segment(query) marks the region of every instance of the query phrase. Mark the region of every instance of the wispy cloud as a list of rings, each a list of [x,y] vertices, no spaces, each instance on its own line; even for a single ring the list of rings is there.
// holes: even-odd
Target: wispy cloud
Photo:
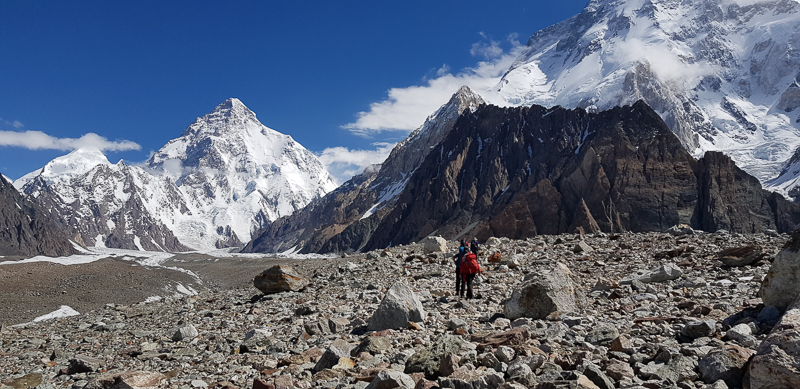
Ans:
[[[507,70],[523,49],[516,34],[509,35],[504,41],[494,41],[482,34],[483,39],[472,46],[471,54],[482,59],[473,67],[466,68],[454,74],[446,64],[434,72],[433,78],[423,78],[423,85],[389,89],[387,98],[378,102],[371,103],[368,111],[358,112],[356,121],[342,126],[355,134],[367,137],[386,131],[396,131],[409,132],[420,126],[425,119],[449,99],[461,86],[466,85],[488,100],[492,102],[491,90],[499,82],[503,72]],[[509,50],[505,51],[502,46],[510,46]]]
[[[389,154],[395,145],[395,143],[381,143],[373,143],[376,148],[372,150],[349,149],[345,147],[337,147],[327,148],[320,153],[318,157],[338,183],[342,183],[348,180],[353,176],[360,173],[367,167],[373,164],[379,164],[383,162]]]
[[[67,151],[77,149],[83,147],[95,147],[103,151],[117,151],[140,150],[141,146],[134,142],[126,140],[116,141],[110,141],[106,138],[94,133],[89,133],[85,134],[79,138],[57,138],[40,131],[0,131],[0,146],[15,147],[20,147],[32,150],[50,149]]]
[[[11,121],[0,118],[0,122],[3,126],[7,126],[17,128],[15,129],[20,129],[25,126],[20,121],[16,120]]]

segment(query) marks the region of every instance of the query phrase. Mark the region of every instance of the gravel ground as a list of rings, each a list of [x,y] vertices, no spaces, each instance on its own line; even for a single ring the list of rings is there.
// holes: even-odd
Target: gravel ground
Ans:
[[[179,284],[198,291],[205,289],[210,290],[249,289],[254,295],[259,293],[252,285],[252,280],[255,275],[275,264],[302,264],[313,267],[327,266],[340,260],[291,260],[283,259],[219,258],[201,254],[178,254],[160,267],[143,266],[131,261],[109,258],[86,264],[67,265],[45,262],[1,265],[0,270],[0,325],[6,326],[28,322],[40,316],[55,311],[65,304],[81,313],[100,308],[109,303],[124,304],[133,304],[154,296],[174,295]],[[199,281],[191,274],[164,267],[178,267],[191,271],[203,281]]]

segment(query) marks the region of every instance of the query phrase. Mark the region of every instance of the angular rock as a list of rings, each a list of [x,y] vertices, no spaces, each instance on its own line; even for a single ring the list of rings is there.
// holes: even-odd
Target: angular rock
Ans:
[[[189,325],[178,328],[172,337],[172,341],[189,341],[198,336],[199,334],[196,328],[192,325]]]
[[[750,245],[748,246],[742,246],[724,250],[717,254],[718,258],[725,266],[736,267],[748,266],[758,261],[764,257],[764,252],[762,246],[756,246]]]
[[[264,294],[271,294],[292,291],[298,291],[302,290],[310,284],[310,280],[294,270],[291,266],[283,265],[276,265],[271,268],[264,271],[255,277],[253,281],[254,286]]]
[[[86,355],[78,354],[73,358],[69,360],[69,365],[67,370],[68,374],[85,373],[89,373],[94,372],[100,369],[104,364],[104,362],[96,358],[91,357]]]
[[[338,364],[341,358],[346,358],[350,357],[350,352],[353,346],[342,339],[335,339],[333,342],[323,354],[312,370],[315,372],[319,372],[323,370],[332,368]]]
[[[729,387],[741,387],[746,365],[751,356],[755,354],[756,351],[736,346],[727,346],[722,349],[716,349],[710,352],[699,360],[698,365],[698,370],[703,381],[708,384],[714,383],[719,380],[723,380]]]
[[[436,236],[434,237],[427,237],[422,241],[423,247],[423,251],[425,254],[434,253],[444,252],[448,251],[447,246],[447,241],[441,237]]]
[[[402,282],[397,282],[389,288],[379,306],[372,316],[368,325],[368,329],[372,331],[378,331],[388,329],[397,329],[406,328],[408,322],[423,322],[427,315],[420,301],[408,285]]]
[[[708,320],[694,321],[689,323],[681,329],[681,335],[682,335],[690,339],[694,339],[704,337],[709,337],[713,335],[716,331],[716,321],[710,319]]]
[[[681,269],[674,263],[667,263],[656,269],[635,274],[627,277],[620,281],[621,284],[630,284],[634,279],[644,283],[658,283],[679,278],[683,273]]]
[[[374,380],[365,388],[370,389],[388,389],[392,388],[405,389],[413,389],[416,385],[413,379],[406,374],[397,371],[385,370],[378,374]]]
[[[335,317],[328,320],[328,325],[331,333],[337,334],[345,332],[350,326],[350,322],[348,319],[341,317]]]
[[[444,335],[436,340],[434,344],[427,348],[419,350],[409,357],[406,362],[404,371],[406,374],[417,373],[424,373],[426,377],[435,378],[439,373],[439,369],[442,358],[449,354],[457,354],[461,348],[463,341],[458,337],[451,335]]]
[[[508,319],[512,320],[522,317],[537,319],[545,319],[552,313],[557,311],[566,312],[578,312],[584,298],[579,289],[571,278],[572,272],[562,263],[557,263],[554,269],[547,273],[524,282],[519,289],[514,290],[511,297],[504,305],[504,313]]]
[[[112,373],[106,373],[92,379],[83,389],[105,389],[116,388],[137,389],[156,389],[160,388],[163,381],[167,380],[167,376],[159,372],[139,371],[128,371],[120,373],[118,372]]]
[[[790,306],[778,323],[760,345],[749,366],[750,384],[750,389],[783,388],[800,388],[800,298],[797,298]]]
[[[356,356],[363,352],[366,352],[373,355],[382,354],[388,350],[392,347],[391,341],[387,337],[381,336],[368,336],[363,339],[358,346],[353,349],[350,356]]]
[[[785,244],[780,252],[775,258],[766,277],[763,281],[759,294],[766,306],[773,305],[782,311],[788,308],[788,307],[800,293],[800,230],[793,232],[789,241]]]

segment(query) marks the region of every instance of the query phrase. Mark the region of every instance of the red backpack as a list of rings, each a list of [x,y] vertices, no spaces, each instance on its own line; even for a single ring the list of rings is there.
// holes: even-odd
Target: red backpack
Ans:
[[[462,274],[475,274],[480,273],[480,267],[477,261],[477,255],[474,253],[469,253],[465,255],[461,265],[460,270]]]

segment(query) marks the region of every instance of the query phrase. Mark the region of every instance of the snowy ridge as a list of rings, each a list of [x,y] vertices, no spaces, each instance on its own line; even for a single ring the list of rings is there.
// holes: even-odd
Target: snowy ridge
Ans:
[[[580,14],[536,33],[527,42],[525,50],[502,78],[499,84],[485,95],[491,102],[502,105],[523,105],[538,104],[546,106],[581,107],[593,111],[631,104],[641,98],[657,111],[690,152],[699,157],[707,150],[723,151],[734,159],[738,165],[764,182],[776,177],[800,144],[798,121],[800,66],[800,4],[795,0],[702,0],[689,2],[677,0],[592,0]]]

